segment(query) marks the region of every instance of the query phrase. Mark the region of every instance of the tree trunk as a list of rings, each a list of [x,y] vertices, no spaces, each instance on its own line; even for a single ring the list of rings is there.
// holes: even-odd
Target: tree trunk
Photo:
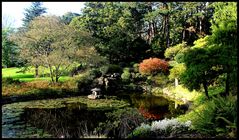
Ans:
[[[209,99],[208,90],[207,83],[205,79],[203,82],[203,86],[205,91],[205,96],[206,94],[207,99]]]
[[[50,72],[50,76],[53,83],[54,82],[54,78],[51,65],[49,65]]]
[[[229,87],[230,89],[229,85],[229,81],[230,75],[227,71],[227,73],[226,77],[227,75],[226,79],[226,83],[225,87],[226,85],[225,90],[225,96],[229,95]]]
[[[186,29],[184,27],[182,37],[182,41],[185,41],[185,35]]]
[[[169,15],[167,15],[166,20],[166,47],[169,48],[170,44],[170,36],[169,31],[170,33],[169,28],[170,28],[169,21]]]
[[[179,79],[175,78],[175,87],[179,86],[178,85],[178,80]]]
[[[59,78],[60,77],[56,76],[56,82],[58,82]]]
[[[170,33],[169,35],[170,31],[169,32],[170,28],[169,19],[169,14],[168,12],[166,16],[165,14],[165,26],[166,40],[166,47],[169,48],[170,42]],[[168,8],[168,4],[164,2],[164,3],[166,10],[170,9]]]
[[[38,70],[39,66],[37,65],[35,65],[35,77],[38,78],[39,77]]]

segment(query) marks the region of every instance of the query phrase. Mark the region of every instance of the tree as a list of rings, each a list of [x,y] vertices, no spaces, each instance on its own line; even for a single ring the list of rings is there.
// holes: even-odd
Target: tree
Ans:
[[[218,59],[217,64],[222,66],[225,74],[226,74],[225,91],[225,95],[228,95],[230,91],[230,85],[234,85],[235,88],[237,88],[237,78],[236,80],[237,74],[237,22],[237,3],[233,2],[217,2],[219,3],[214,3],[213,6],[215,8],[213,18],[211,22],[212,24],[211,28],[212,30],[212,34],[209,38],[209,42],[211,53],[212,51],[215,56],[221,55]]]
[[[209,99],[208,90],[208,86],[214,82],[218,77],[222,75],[222,76],[226,75],[225,86],[225,95],[228,95],[230,90],[230,84],[236,83],[237,58],[236,54],[237,46],[237,20],[236,3],[230,2],[223,3],[219,2],[217,3],[213,3],[214,10],[215,12],[212,19],[211,23],[212,35],[207,36],[194,42],[195,46],[185,53],[183,60],[185,64],[187,69],[182,75],[182,80],[185,85],[191,89],[199,89],[201,84],[203,85],[206,95]]]
[[[62,22],[66,24],[67,25],[71,23],[69,22],[71,22],[73,18],[80,16],[80,14],[76,13],[68,12],[66,13],[62,16],[61,17]]]
[[[140,63],[139,66],[139,72],[143,74],[149,74],[147,75],[155,74],[159,72],[165,72],[163,73],[167,72],[168,68],[168,63],[165,61],[158,58],[151,58],[147,59],[143,60],[144,61]]]
[[[52,82],[58,82],[59,78],[63,73],[65,71],[73,64],[74,58],[79,47],[78,43],[80,43],[79,39],[83,40],[80,33],[69,26],[61,22],[60,18],[53,16],[48,16],[46,17],[38,17],[33,20],[29,25],[29,30],[26,32],[21,32],[15,35],[14,39],[18,44],[21,48],[21,56],[27,58],[28,58],[28,62],[32,65],[40,65],[50,69],[50,75]]]
[[[166,58],[171,60],[170,63],[170,64],[173,68],[170,69],[170,72],[169,79],[175,79],[175,87],[178,86],[178,81],[181,75],[185,70],[185,66],[184,63],[181,62],[181,58],[183,57],[183,51],[184,53],[187,49],[186,41],[182,43],[178,44],[172,47],[167,48],[164,55],[165,55]]]
[[[42,2],[32,2],[32,4],[29,8],[25,9],[25,11],[24,16],[25,16],[23,20],[22,18],[23,22],[23,26],[25,27],[28,27],[29,23],[35,18],[45,13],[46,13],[46,8],[44,7],[42,7]]]
[[[2,28],[2,66],[5,67],[13,67],[17,65],[17,57],[18,51],[15,43],[9,39],[10,34],[14,31],[13,30],[12,28]]]
[[[101,55],[106,57],[109,61],[111,63],[130,62],[135,61],[135,62],[143,60],[146,53],[145,53],[148,48],[146,41],[139,37],[139,34],[136,29],[139,25],[136,26],[134,21],[138,21],[135,23],[138,23],[139,16],[133,7],[130,7],[122,3],[118,2],[88,2],[84,8],[81,16],[73,19],[70,25],[73,25],[79,29],[85,28],[91,32],[93,36],[97,41],[95,48]]]
[[[35,18],[42,15],[42,14],[46,13],[46,8],[44,7],[42,7],[42,3],[40,2],[32,2],[32,4],[29,8],[25,9],[24,17],[25,16],[22,20],[23,22],[23,27],[22,31],[28,30],[28,27],[31,21]],[[36,65],[35,66],[35,77],[36,77],[40,76],[38,74],[38,67],[40,66]]]

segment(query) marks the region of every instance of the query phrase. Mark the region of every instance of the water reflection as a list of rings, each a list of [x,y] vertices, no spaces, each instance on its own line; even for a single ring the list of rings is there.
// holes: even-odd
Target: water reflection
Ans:
[[[120,109],[116,109],[110,108],[106,109],[107,105],[102,107],[93,108],[87,107],[87,104],[82,103],[77,100],[75,101],[70,101],[65,99],[59,101],[54,99],[54,103],[50,102],[51,105],[54,104],[55,106],[49,106],[52,108],[43,108],[43,105],[46,105],[45,100],[38,103],[34,106],[32,102],[29,102],[29,105],[23,102],[19,104],[13,104],[5,105],[2,109],[2,133],[3,137],[22,137],[24,134],[27,137],[46,137],[69,138],[88,138],[93,136],[97,137],[102,136],[118,137],[125,136],[133,129],[131,121],[137,120],[137,117],[133,117],[136,120],[132,119],[131,115],[137,114],[132,111],[128,111],[125,107],[123,110],[117,112]],[[149,95],[122,95],[117,98],[127,100],[131,104],[131,108],[137,108],[138,111],[149,121],[162,119],[166,117],[169,118],[173,116],[178,113],[183,113],[175,109],[175,103],[162,97],[155,96]],[[122,111],[124,115],[117,120],[115,120],[115,117],[107,118],[107,114],[114,111],[115,113],[112,114],[112,116],[119,116]],[[110,132],[101,131],[97,128],[102,123],[107,123],[106,128],[101,127]],[[115,121],[120,124],[119,128],[114,126]],[[111,124],[113,125],[114,130],[111,130]],[[141,123],[138,123],[133,125],[135,127]],[[130,112],[128,114],[123,111]],[[121,121],[120,123],[116,121]],[[31,105],[31,108],[28,107]],[[134,115],[139,116],[141,115]]]
[[[77,138],[88,137],[92,135],[101,135],[99,134],[98,134],[95,128],[100,124],[98,123],[105,121],[106,119],[105,113],[111,111],[109,110],[99,110],[85,109],[80,109],[78,105],[74,104],[74,105],[66,107],[54,109],[49,109],[29,108],[25,108],[24,112],[22,115],[25,121],[30,124],[38,128],[41,128],[56,137],[61,138],[59,137],[70,138]]]

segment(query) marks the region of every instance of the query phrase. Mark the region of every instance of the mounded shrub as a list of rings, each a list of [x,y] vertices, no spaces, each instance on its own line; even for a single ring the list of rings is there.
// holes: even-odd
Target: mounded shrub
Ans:
[[[10,84],[17,84],[22,83],[18,80],[20,79],[14,79],[11,77],[5,77],[7,78],[2,78],[2,84],[7,84],[5,85]]]
[[[150,75],[152,74],[153,75],[159,72],[164,72],[165,74],[168,70],[169,65],[167,61],[159,59],[160,58],[151,58],[147,59],[143,60],[144,61],[140,63],[139,66],[139,71],[141,74]]]
[[[129,68],[124,68],[122,75],[121,74],[122,81],[127,83],[130,82],[131,75],[130,70]]]
[[[120,73],[121,74],[123,70],[122,69],[119,65],[109,64],[111,65],[104,66],[100,68],[100,70],[102,73],[103,74],[107,74],[112,73],[110,74],[115,73]]]

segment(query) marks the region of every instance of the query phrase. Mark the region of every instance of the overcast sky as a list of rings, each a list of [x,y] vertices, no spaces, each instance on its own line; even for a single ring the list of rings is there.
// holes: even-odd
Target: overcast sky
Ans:
[[[2,2],[2,24],[3,24],[7,23],[5,22],[12,23],[11,26],[16,28],[21,26],[22,24],[22,20],[24,17],[24,9],[30,7],[31,3],[32,2]],[[43,2],[43,7],[46,7],[47,9],[47,15],[55,15],[60,16],[68,12],[80,13],[82,8],[84,7],[84,2]]]

